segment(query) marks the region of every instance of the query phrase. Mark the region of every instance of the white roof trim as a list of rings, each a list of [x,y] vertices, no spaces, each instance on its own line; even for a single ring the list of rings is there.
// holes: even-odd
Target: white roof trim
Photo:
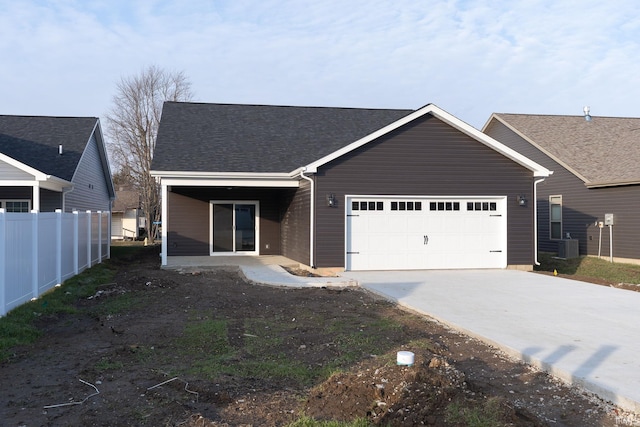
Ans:
[[[35,180],[40,181],[45,181],[51,175],[47,175],[40,171],[27,165],[8,156],[4,154],[0,153],[0,161],[8,164],[20,170],[33,176]]]
[[[207,172],[185,171],[165,171],[151,170],[150,172],[152,176],[162,178],[193,178],[216,179],[224,178],[241,179],[283,179],[290,178],[293,176],[288,173],[262,173],[240,172]]]
[[[17,186],[23,185],[26,186],[35,186],[36,181],[39,185],[38,186],[55,191],[63,191],[63,188],[73,187],[73,183],[52,175],[48,175],[40,171],[14,159],[4,154],[0,153],[0,161],[8,164],[34,177],[33,181],[27,181],[23,180],[17,181],[0,181],[2,186],[8,186],[6,185]]]
[[[306,171],[310,173],[315,173],[319,167],[340,157],[410,122],[427,114],[430,114],[466,134],[481,143],[505,156],[533,172],[535,177],[549,177],[553,172],[540,165],[485,134],[433,104],[429,104],[412,113],[332,153],[306,166]]]
[[[160,178],[163,185],[200,186],[246,187],[286,187],[290,188],[299,186],[299,180],[293,177],[288,173],[256,173],[234,172],[225,173],[215,172],[196,172],[174,171],[151,171],[152,176]]]

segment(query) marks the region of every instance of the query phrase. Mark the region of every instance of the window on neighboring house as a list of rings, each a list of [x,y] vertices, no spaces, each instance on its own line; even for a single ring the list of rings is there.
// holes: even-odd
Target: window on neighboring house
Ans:
[[[4,208],[7,213],[11,212],[15,213],[16,212],[20,213],[23,212],[30,212],[30,200],[0,200],[0,208]]]
[[[550,216],[550,239],[562,239],[562,195],[549,196]]]

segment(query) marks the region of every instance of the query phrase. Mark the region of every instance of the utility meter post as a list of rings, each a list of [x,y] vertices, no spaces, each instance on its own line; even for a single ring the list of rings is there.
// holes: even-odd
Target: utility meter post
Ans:
[[[612,228],[614,224],[614,214],[610,213],[607,214],[605,214],[604,220],[605,226],[606,224],[609,228],[610,240],[610,262],[613,263],[613,241]]]

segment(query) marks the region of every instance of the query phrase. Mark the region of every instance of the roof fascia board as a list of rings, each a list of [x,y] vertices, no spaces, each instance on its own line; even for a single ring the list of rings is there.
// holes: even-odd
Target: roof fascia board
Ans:
[[[547,177],[553,173],[549,170],[518,153],[452,115],[446,112],[433,104],[427,104],[427,105],[400,119],[314,162],[306,166],[306,171],[310,173],[316,173],[318,168],[325,164],[342,156],[402,126],[427,114],[430,114],[471,137],[490,148],[498,152],[533,172],[535,177]]]
[[[103,170],[104,178],[107,185],[110,200],[115,200],[115,186],[114,186],[111,172],[107,156],[102,133],[99,123],[99,119],[96,118],[93,128],[85,144],[83,151],[72,176],[72,180],[75,181],[76,175],[78,172],[79,167],[87,154],[87,148],[93,136],[95,135],[96,144]]]
[[[232,187],[255,187],[274,188],[278,187],[295,188],[299,187],[299,180],[290,178],[288,174],[254,174],[236,173],[222,174],[200,173],[186,173],[182,172],[172,173],[153,171],[152,175],[161,179],[163,185],[184,186],[209,186]]]
[[[151,176],[165,179],[170,178],[175,178],[214,179],[244,179],[267,180],[273,179],[277,180],[284,179],[291,179],[292,175],[288,173],[262,173],[240,172],[207,172],[185,171],[174,171],[150,170]]]
[[[92,134],[96,134],[96,139],[98,146],[101,160],[105,177],[107,184],[110,197],[113,201],[115,198],[115,185],[114,185],[107,152],[99,119],[97,119],[93,129]]]
[[[50,177],[50,179],[45,181],[31,180],[0,180],[0,187],[37,187],[58,192],[63,192],[65,189],[73,187],[73,184],[67,181],[54,177]]]
[[[278,181],[274,180],[270,181],[260,180],[221,179],[200,179],[162,178],[162,185],[175,186],[199,186],[222,187],[252,187],[275,188],[297,188],[299,185],[299,181],[285,180]]]
[[[494,119],[501,123],[520,137],[549,157],[560,165],[585,183],[585,185],[589,185],[588,179],[582,175],[563,161],[551,153],[531,139],[525,135],[516,128],[498,116],[494,112],[491,116],[483,128],[483,133],[489,125],[492,120]]]
[[[640,181],[614,181],[610,182],[586,182],[585,185],[588,188],[597,188],[614,187],[619,186],[636,185],[640,184]]]

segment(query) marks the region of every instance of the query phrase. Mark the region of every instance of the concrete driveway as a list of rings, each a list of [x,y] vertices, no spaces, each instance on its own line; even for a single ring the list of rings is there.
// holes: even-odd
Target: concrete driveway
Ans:
[[[508,270],[453,270],[445,271],[345,272],[343,276],[358,282],[362,286],[407,308],[434,318],[453,328],[492,344],[512,356],[525,361],[573,384],[577,384],[629,411],[640,413],[640,293],[532,273]]]
[[[288,274],[281,266],[297,264],[283,257],[191,257],[183,260],[175,257],[173,268],[194,266],[207,267],[228,265],[239,267],[246,278],[252,282],[284,287],[361,286],[413,311],[429,316],[453,328],[491,344],[512,356],[544,370],[572,384],[577,384],[626,410],[640,414],[640,292],[634,292],[533,273],[510,270],[461,270],[346,272],[335,278],[301,277]]]

